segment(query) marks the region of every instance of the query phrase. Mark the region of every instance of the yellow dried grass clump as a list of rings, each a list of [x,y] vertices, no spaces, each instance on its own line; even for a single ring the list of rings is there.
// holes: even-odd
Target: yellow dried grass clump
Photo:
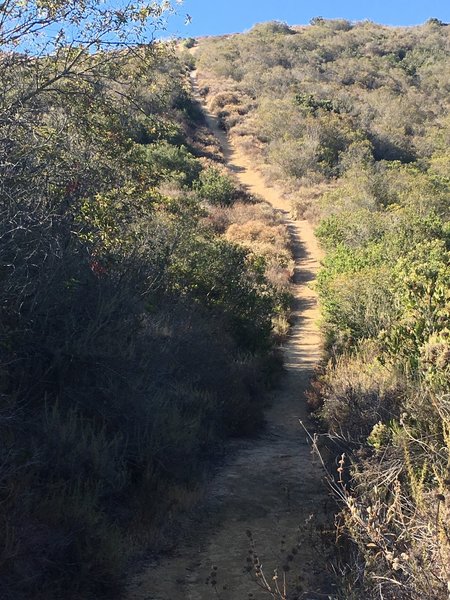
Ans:
[[[261,243],[265,244],[287,246],[288,240],[287,233],[285,227],[281,225],[269,225],[260,220],[253,219],[241,224],[231,224],[225,236],[231,241],[247,243]]]
[[[291,279],[294,267],[294,263],[289,246],[289,237],[285,225],[269,223],[258,219],[250,219],[249,221],[231,224],[224,235],[228,240],[242,245],[258,256],[263,257],[266,263],[265,274],[269,282],[280,291],[289,291]],[[274,325],[274,332],[281,338],[287,334],[289,327],[287,315],[279,315],[278,321]]]

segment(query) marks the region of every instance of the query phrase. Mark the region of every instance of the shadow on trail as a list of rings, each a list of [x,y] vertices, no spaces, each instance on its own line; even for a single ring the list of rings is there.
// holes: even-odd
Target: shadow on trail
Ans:
[[[306,394],[313,373],[322,356],[322,340],[317,325],[319,314],[316,295],[311,286],[320,263],[320,254],[310,225],[305,221],[294,221],[290,216],[287,204],[274,187],[269,187],[247,157],[230,144],[225,133],[219,129],[217,119],[204,108],[206,121],[222,146],[226,163],[230,170],[248,191],[260,197],[282,213],[291,238],[291,245],[295,263],[292,288],[293,298],[291,332],[283,347],[285,373],[280,388],[274,395],[272,407],[266,412],[266,428],[257,439],[237,440],[226,462],[207,485],[205,504],[193,519],[190,535],[184,537],[171,557],[162,557],[134,580],[129,589],[128,600],[210,600],[216,596],[214,590],[204,582],[213,571],[217,573],[223,600],[243,600],[250,596],[257,600],[267,598],[244,572],[249,553],[249,542],[245,530],[250,530],[256,541],[259,555],[267,577],[272,581],[273,569],[280,566],[280,545],[284,535],[289,544],[296,543],[299,550],[291,570],[303,578],[304,599],[330,598],[332,588],[318,528],[326,522],[326,507],[328,495],[324,485],[321,467],[314,459],[304,431],[298,421],[308,422]],[[193,92],[199,94],[195,72],[192,77]]]

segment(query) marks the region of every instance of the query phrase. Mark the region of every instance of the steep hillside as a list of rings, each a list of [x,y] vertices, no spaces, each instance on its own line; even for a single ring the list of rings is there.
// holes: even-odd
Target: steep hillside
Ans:
[[[164,600],[261,593],[280,600],[334,594],[346,600],[447,600],[450,577],[450,378],[450,208],[449,27],[434,19],[417,28],[391,28],[369,23],[317,19],[308,27],[291,27],[277,22],[258,25],[248,33],[179,44],[154,42],[154,34],[172,3],[31,1],[0,3],[0,598],[7,600],[112,600],[130,592],[125,583],[142,557],[166,557],[131,594],[152,598],[160,585]],[[329,479],[339,507],[335,547],[321,548],[322,474],[311,457],[297,418],[306,418],[306,394],[324,432],[328,431]],[[277,572],[264,563],[280,540]],[[324,348],[327,356],[309,391],[308,387]],[[322,336],[317,329],[317,293],[322,309]],[[314,291],[308,288],[323,257]],[[222,567],[223,588],[219,589],[216,571]],[[330,572],[336,573],[336,588],[330,588]],[[210,569],[206,585],[201,580],[205,566]],[[179,541],[184,530],[191,545]]]
[[[202,40],[197,51],[200,84],[214,111],[235,141],[264,165],[265,172],[272,178],[282,180],[291,191],[301,210],[305,210],[317,195],[315,186],[334,181],[353,167],[373,161],[379,172],[384,168],[417,163],[443,175],[448,173],[448,72],[449,28],[433,20],[419,28],[390,28],[368,22],[353,24],[345,20],[327,21],[318,19],[312,26],[297,28],[278,23],[267,23],[256,26],[247,34]]]
[[[55,7],[32,3],[0,5],[0,273],[0,393],[0,598],[7,600],[118,598],[132,559],[143,549],[161,550],[172,541],[177,517],[198,501],[211,461],[222,453],[227,438],[256,433],[262,425],[268,390],[281,371],[276,346],[286,333],[290,302],[289,279],[293,264],[285,225],[269,205],[250,196],[223,169],[217,143],[204,125],[203,116],[192,96],[186,71],[170,44],[125,45],[127,18],[133,22],[133,34],[147,14],[134,15],[131,4],[112,25],[96,3],[70,7],[61,15]],[[90,22],[83,34],[95,36],[90,45],[40,35],[47,25],[52,37],[59,18],[77,28],[84,17]],[[114,26],[123,48],[102,47],[94,24],[112,40]],[[26,46],[28,54],[13,49]]]
[[[297,215],[304,215],[317,225],[317,235],[326,254],[317,287],[322,307],[322,324],[329,358],[315,384],[311,402],[329,433],[339,470],[331,461],[329,477],[341,510],[337,533],[342,556],[338,568],[342,598],[443,599],[448,597],[450,553],[449,511],[450,417],[448,402],[450,366],[450,298],[449,261],[450,201],[449,27],[435,20],[415,28],[389,28],[374,24],[316,19],[310,27],[294,28],[278,22],[258,25],[246,34],[201,40],[197,50],[200,90],[237,147],[253,158],[269,181],[279,182]]]
[[[228,169],[248,191],[267,201],[277,211],[288,230],[295,261],[292,282],[292,299],[291,330],[282,347],[285,369],[279,385],[272,393],[272,405],[266,412],[267,425],[257,438],[234,443],[227,459],[206,487],[201,510],[193,511],[189,528],[179,537],[173,551],[168,555],[145,562],[142,570],[132,579],[127,598],[131,600],[145,600],[150,595],[162,600],[183,600],[187,598],[209,600],[213,594],[224,600],[239,598],[284,598],[282,588],[289,589],[289,594],[305,595],[309,598],[320,598],[333,591],[331,572],[323,549],[324,533],[331,518],[327,506],[328,493],[319,461],[315,460],[300,420],[311,428],[306,400],[312,376],[322,357],[322,338],[317,324],[319,313],[316,293],[312,288],[320,262],[321,253],[310,224],[304,220],[296,220],[291,217],[288,203],[279,188],[268,186],[245,154],[230,143],[226,135],[219,127],[220,122],[205,109],[207,124],[220,142]],[[191,75],[194,92],[198,94],[195,70]],[[235,228],[231,225],[229,232],[235,234]],[[251,227],[256,234],[259,228]]]

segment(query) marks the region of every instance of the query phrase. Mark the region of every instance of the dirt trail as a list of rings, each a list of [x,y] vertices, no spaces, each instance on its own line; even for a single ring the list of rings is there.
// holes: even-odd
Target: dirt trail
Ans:
[[[315,278],[321,256],[312,228],[306,221],[294,221],[289,214],[289,205],[280,192],[266,185],[261,174],[253,168],[246,156],[228,143],[227,136],[217,126],[216,119],[205,110],[208,124],[221,142],[227,164],[245,186],[283,212],[292,238],[295,257],[294,292],[294,326],[284,349],[286,370],[281,389],[276,392],[272,408],[267,411],[267,427],[258,439],[237,442],[229,461],[214,478],[208,487],[206,505],[189,540],[183,540],[172,556],[162,558],[134,579],[129,589],[128,600],[211,600],[219,596],[205,581],[213,567],[217,567],[218,587],[222,600],[246,600],[252,592],[255,599],[271,597],[260,591],[244,571],[249,548],[246,530],[252,531],[266,576],[271,580],[274,568],[283,564],[279,559],[283,536],[287,537],[284,545],[289,549],[299,540],[298,552],[292,565],[292,572],[303,577],[303,593],[297,597],[304,599],[328,598],[330,591],[324,556],[320,556],[317,535],[304,525],[312,518],[321,518],[326,497],[321,469],[314,459],[299,421],[308,419],[304,394],[314,369],[321,356],[321,337],[316,323],[319,316],[316,293],[308,286]],[[195,92],[197,84],[195,72],[192,77]]]

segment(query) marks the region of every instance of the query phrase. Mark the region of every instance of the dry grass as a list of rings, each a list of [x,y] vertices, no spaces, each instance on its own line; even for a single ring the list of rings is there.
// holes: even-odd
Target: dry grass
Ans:
[[[321,410],[321,416],[326,422],[331,433],[349,442],[365,441],[376,423],[391,420],[398,416],[398,406],[404,384],[403,380],[396,372],[385,367],[378,361],[376,344],[370,342],[360,345],[359,353],[343,354],[328,365],[321,379],[321,388],[320,392],[323,404]]]
[[[450,492],[442,477],[443,473],[436,465],[444,462],[427,449],[427,460],[433,465],[438,485],[433,490],[429,483],[426,462],[418,461],[417,446],[423,446],[423,442],[418,439],[410,438],[404,431],[397,434],[402,437],[400,448],[393,446],[358,464],[351,464],[352,490],[344,483],[345,461],[343,456],[339,466],[339,478],[331,483],[343,505],[339,523],[340,534],[350,537],[359,552],[343,569],[349,598],[404,600],[448,600],[450,577]],[[445,454],[449,457],[447,445]]]
[[[343,454],[338,464],[337,475],[328,474],[329,482],[342,508],[337,523],[339,546],[345,549],[339,572],[342,598],[356,600],[448,600],[450,576],[450,479],[449,475],[450,453],[450,414],[447,397],[432,394],[424,388],[419,389],[393,369],[384,367],[376,358],[378,352],[375,344],[367,343],[360,347],[358,355],[344,355],[328,366],[318,386],[323,402],[321,412],[334,439],[348,449],[348,456]]]
[[[247,248],[256,256],[263,257],[266,263],[266,275],[270,283],[281,291],[289,291],[290,281],[293,271],[294,263],[290,247],[290,240],[288,231],[279,214],[274,211],[270,205],[264,202],[251,203],[238,202],[230,207],[224,207],[212,206],[208,208],[208,215],[204,221],[216,231],[223,234],[227,240],[241,245]]]
[[[320,200],[325,193],[336,187],[334,183],[329,184],[321,183],[322,184],[310,185],[305,185],[298,188],[291,194],[292,202],[292,207],[293,215],[298,219],[306,219],[313,223],[318,223],[321,218],[321,210],[319,204]]]
[[[274,211],[272,207],[266,202],[255,202],[251,203],[245,202],[237,202],[230,206],[225,207],[215,206],[208,207],[208,214],[207,221],[214,229],[223,233],[233,224],[242,225],[250,221],[256,220],[262,222],[268,226],[280,225],[282,222],[280,215]]]

